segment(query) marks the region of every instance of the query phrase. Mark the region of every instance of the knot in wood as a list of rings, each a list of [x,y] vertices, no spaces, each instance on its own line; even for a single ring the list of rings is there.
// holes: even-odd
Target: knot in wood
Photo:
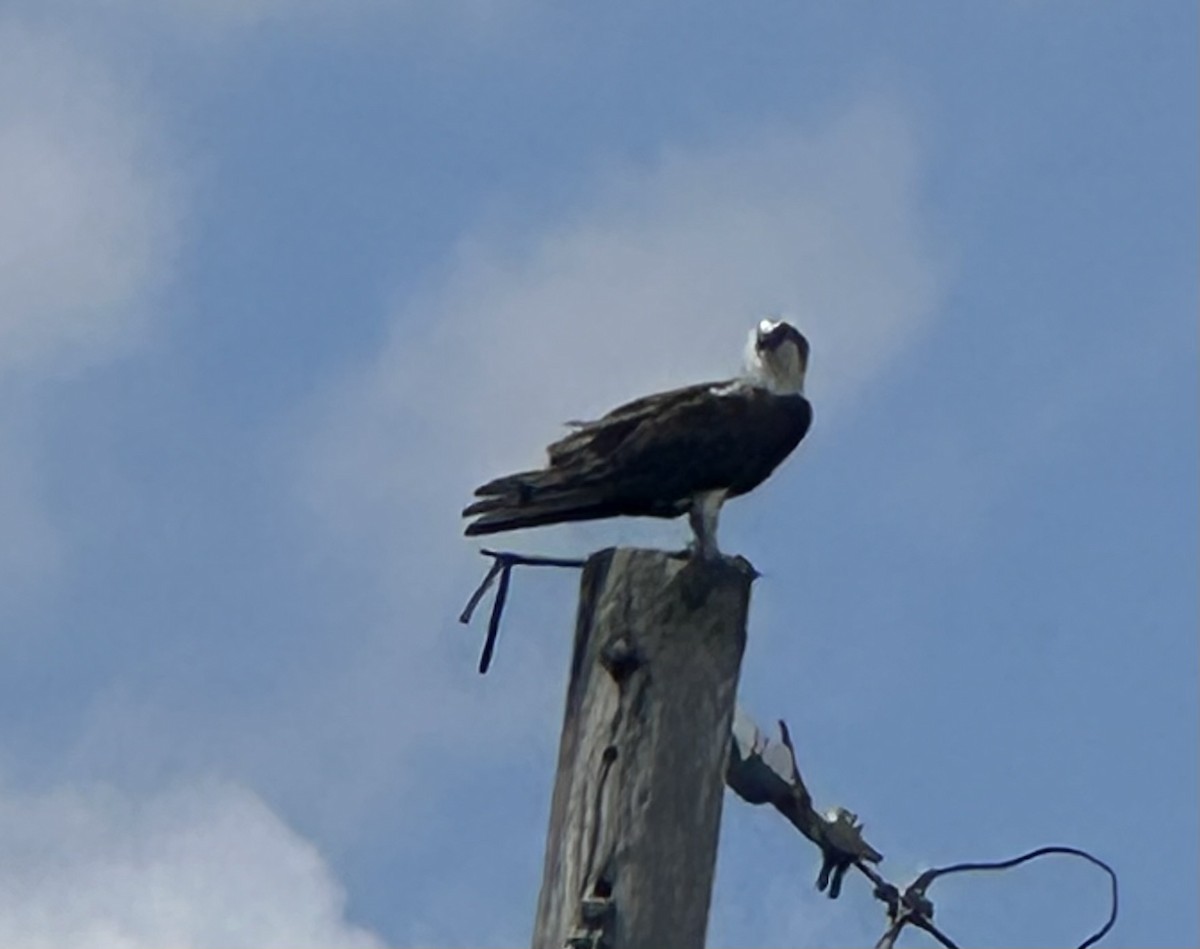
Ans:
[[[602,664],[616,682],[622,683],[643,664],[642,656],[633,644],[622,635],[604,647],[600,657]]]

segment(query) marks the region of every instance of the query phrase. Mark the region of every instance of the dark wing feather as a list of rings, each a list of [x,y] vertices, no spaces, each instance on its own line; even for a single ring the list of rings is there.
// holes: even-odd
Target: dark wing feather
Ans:
[[[611,455],[611,477],[663,495],[689,499],[697,492],[726,489],[732,497],[750,490],[762,482],[802,439],[811,422],[811,408],[803,396],[776,396],[760,389],[746,387],[716,397],[709,386],[673,400],[633,429]]]
[[[727,381],[691,385],[642,397],[613,409],[598,420],[575,424],[576,430],[548,446],[547,450],[551,465],[566,465],[571,463],[572,455],[581,450],[594,454],[604,455],[613,450],[646,419],[657,416],[673,407],[731,383]]]
[[[732,496],[746,492],[764,480],[803,437],[811,420],[811,408],[802,396],[775,396],[758,389],[740,388],[720,396],[714,395],[729,383],[705,383],[648,396],[620,406],[594,422],[586,423],[548,448],[549,464],[546,469],[519,473],[494,480],[476,490],[479,499],[463,512],[478,519],[467,526],[467,534],[489,533],[542,524],[625,515],[673,517],[686,511],[695,493],[724,488]]]

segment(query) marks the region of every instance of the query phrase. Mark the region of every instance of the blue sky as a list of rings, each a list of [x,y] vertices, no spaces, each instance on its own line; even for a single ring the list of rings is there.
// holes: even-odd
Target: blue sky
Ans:
[[[748,329],[763,312],[787,312],[812,340],[809,388],[817,419],[801,451],[760,491],[727,507],[721,542],[759,567],[740,700],[759,721],[787,718],[817,803],[857,810],[898,883],[929,864],[1004,857],[1047,842],[1087,846],[1119,869],[1125,905],[1112,945],[1195,944],[1198,822],[1197,473],[1197,14],[1194,3],[1039,0],[903,4],[548,4],[535,0],[241,0],[7,0],[0,8],[0,800],[0,945],[514,945],[528,939],[538,884],[575,599],[571,574],[518,575],[492,674],[474,674],[481,630],[454,621],[485,565],[461,534],[458,512],[474,483],[537,458],[562,423],[655,388],[733,373]],[[775,815],[727,798],[709,943],[714,945],[864,944],[882,931],[881,912],[858,881],[835,903],[814,893],[815,853]],[[1035,946],[1080,939],[1106,912],[1104,879],[1066,861],[935,888],[940,923],[960,942]],[[511,538],[522,551],[578,554],[612,544],[680,545],[682,524],[627,522],[552,529]]]

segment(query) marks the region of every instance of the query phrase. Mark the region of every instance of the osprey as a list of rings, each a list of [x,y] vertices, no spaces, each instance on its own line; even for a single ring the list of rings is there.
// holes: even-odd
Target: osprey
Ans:
[[[513,474],[488,482],[474,492],[479,499],[464,510],[463,517],[475,517],[464,530],[467,535],[488,534],[541,525],[624,516],[673,518],[686,513],[695,537],[693,550],[701,557],[718,557],[716,534],[719,510],[726,499],[747,493],[762,483],[802,440],[810,426],[813,410],[802,392],[810,349],[804,336],[789,323],[763,319],[749,336],[743,375],[733,380],[693,385],[648,396],[618,407],[596,421],[569,423],[576,429],[548,447],[548,465],[542,469]]]

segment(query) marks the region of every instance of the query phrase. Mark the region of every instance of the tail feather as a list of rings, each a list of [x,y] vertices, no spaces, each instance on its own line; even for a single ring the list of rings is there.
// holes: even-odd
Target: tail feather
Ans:
[[[487,497],[472,503],[462,510],[462,517],[471,517],[491,512],[499,509],[505,506],[508,502],[505,498],[499,497]]]
[[[495,479],[477,488],[474,492],[475,497],[520,496],[527,495],[530,491],[541,490],[562,480],[562,472],[549,469],[542,469],[516,473]]]
[[[475,503],[466,509],[464,516],[481,515],[466,526],[465,533],[469,536],[493,533],[563,522],[595,519],[610,516],[614,513],[610,503],[593,490],[575,490],[523,503],[501,499],[493,499]]]

